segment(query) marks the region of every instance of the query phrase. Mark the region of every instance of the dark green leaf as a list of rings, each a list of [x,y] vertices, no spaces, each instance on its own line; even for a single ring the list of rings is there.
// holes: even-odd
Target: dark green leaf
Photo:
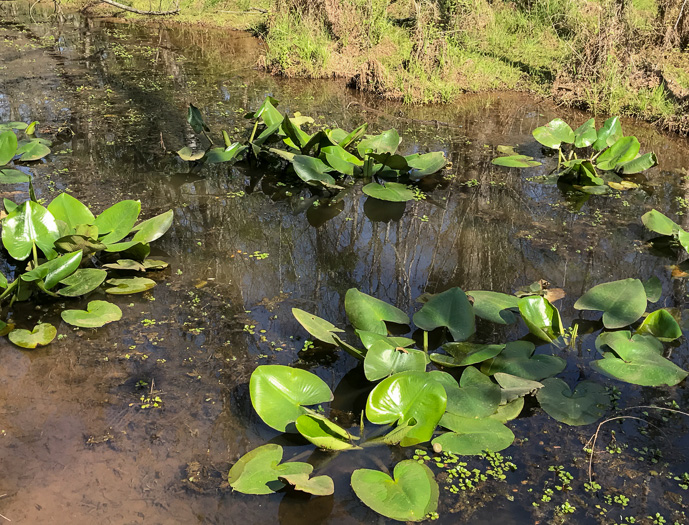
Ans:
[[[430,331],[439,327],[447,327],[455,341],[462,341],[468,339],[475,331],[475,321],[473,309],[464,292],[459,287],[455,287],[434,296],[413,316],[414,324],[423,330]]]
[[[414,199],[414,192],[405,185],[400,183],[388,182],[384,186],[373,181],[362,188],[363,193],[369,196],[380,200],[392,202],[406,202]]]
[[[535,381],[539,381],[547,377],[553,376],[565,370],[566,362],[561,357],[550,355],[533,355],[536,347],[531,343],[524,341],[509,342],[503,351],[493,359],[483,363],[481,367],[483,373],[490,375],[501,372]]]
[[[70,276],[59,282],[66,287],[58,290],[58,294],[67,297],[75,297],[85,295],[100,286],[107,276],[106,270],[92,269],[78,269]]]
[[[645,311],[647,303],[646,293],[643,285],[640,280],[632,278],[596,285],[587,292],[574,304],[574,308],[580,310],[588,310],[603,311],[603,322],[606,328],[612,329],[627,326],[640,318]]]
[[[442,417],[440,425],[453,431],[442,434],[433,440],[433,445],[440,445],[442,451],[462,455],[479,455],[485,452],[497,452],[509,447],[513,442],[515,437],[511,430],[499,421],[492,419],[480,419],[466,418],[453,414],[447,413]]]
[[[516,322],[516,318],[510,309],[518,309],[518,305],[519,299],[514,296],[492,291],[467,291],[466,295],[473,298],[473,309],[476,316],[489,321],[500,324],[511,324]]]
[[[591,424],[600,419],[610,405],[610,398],[604,386],[592,381],[583,381],[577,384],[573,392],[563,380],[556,378],[548,378],[543,381],[544,387],[537,392],[536,396],[543,410],[556,420],[571,426],[578,426]]]
[[[188,108],[187,119],[188,122],[196,133],[200,133],[203,131],[209,132],[210,130],[204,121],[203,117],[198,109],[194,105],[190,103]]]
[[[409,317],[403,312],[397,308],[385,302],[361,292],[353,288],[347,291],[345,298],[345,310],[351,323],[356,329],[373,332],[383,335],[387,335],[387,329],[385,321],[401,324],[409,324]]]

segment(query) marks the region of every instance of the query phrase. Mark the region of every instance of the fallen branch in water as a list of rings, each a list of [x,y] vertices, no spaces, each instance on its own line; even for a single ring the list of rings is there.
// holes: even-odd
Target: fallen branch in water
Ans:
[[[105,3],[126,11],[142,15],[162,16],[175,14],[179,13],[180,9],[178,0],[174,9],[166,11],[154,11],[142,10],[131,7],[112,0],[96,0],[98,1],[91,2],[80,10],[83,11],[101,3]]]

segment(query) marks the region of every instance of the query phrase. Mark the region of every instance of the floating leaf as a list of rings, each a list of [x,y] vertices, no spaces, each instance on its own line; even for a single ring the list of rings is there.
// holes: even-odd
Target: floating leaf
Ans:
[[[118,306],[108,302],[98,300],[89,302],[86,310],[62,310],[61,315],[62,319],[67,323],[74,326],[86,328],[98,328],[112,322],[120,320],[122,316],[122,311]]]
[[[8,336],[11,342],[20,347],[29,349],[33,349],[39,346],[44,346],[50,343],[55,338],[57,331],[55,327],[48,323],[42,323],[35,326],[35,328],[31,331],[23,329],[16,329],[10,332]]]
[[[459,389],[446,389],[447,395],[447,403],[446,412],[458,415],[467,418],[481,418],[486,417],[494,413],[501,401],[500,387],[494,383],[485,375],[473,367],[467,367],[460,378]]]
[[[103,270],[87,268],[89,269],[78,269],[70,276],[60,281],[66,287],[61,289],[56,292],[60,295],[68,297],[75,297],[84,295],[96,289],[107,278],[107,272]]]
[[[21,155],[19,161],[26,162],[39,160],[49,154],[51,150],[39,140],[33,140],[21,145],[20,145],[16,152],[17,155]]]
[[[252,373],[249,386],[252,404],[257,413],[267,425],[279,431],[285,432],[289,424],[296,422],[297,418],[307,412],[303,405],[313,405],[331,401],[333,397],[331,390],[325,382],[316,375],[304,370],[280,365],[261,365]]]
[[[539,166],[541,165],[541,162],[533,160],[533,157],[528,156],[524,155],[516,154],[514,155],[506,156],[494,158],[491,162],[496,165],[507,167],[518,168],[525,168]]]
[[[502,293],[490,291],[469,291],[465,294],[473,298],[473,309],[476,316],[489,321],[500,324],[511,324],[516,322],[516,318],[510,309],[518,309],[518,305],[519,299],[514,296]]]
[[[430,354],[430,359],[437,364],[448,367],[454,367],[467,366],[479,363],[492,358],[499,354],[505,346],[504,344],[478,344],[462,342],[452,342],[443,345],[443,349],[448,355],[434,353]]]
[[[439,327],[447,327],[455,341],[462,341],[468,339],[475,331],[475,321],[473,309],[465,293],[459,287],[455,287],[434,296],[413,316],[414,324],[423,330],[430,331]]]
[[[439,494],[439,489],[433,473],[427,466],[412,460],[403,460],[396,465],[393,473],[394,479],[382,472],[368,469],[358,469],[353,472],[351,480],[352,488],[362,502],[379,514],[398,521],[423,521],[429,513],[433,512],[437,509]]]
[[[334,481],[328,476],[317,476],[310,478],[307,473],[297,473],[295,474],[283,474],[279,476],[279,480],[287,485],[291,485],[295,490],[318,496],[325,496],[334,494]]]
[[[70,253],[78,251],[82,252],[84,256],[86,256],[107,249],[106,245],[91,238],[80,235],[70,235],[68,236],[62,237],[55,241],[54,245],[57,250],[63,253]]]
[[[544,297],[536,295],[524,297],[519,300],[519,309],[523,319],[532,334],[547,342],[552,342],[563,334],[563,329],[559,311],[548,301]]]
[[[447,400],[445,388],[431,376],[423,372],[412,372],[399,373],[384,380],[375,387],[368,396],[366,407],[366,416],[372,423],[381,425],[395,423],[404,424],[413,419],[418,422],[400,442],[401,446],[408,446],[430,440],[434,430],[440,418],[445,411]]]
[[[104,264],[103,267],[114,270],[123,271],[138,271],[142,272],[146,271],[146,267],[140,262],[129,259],[120,259],[115,263]]]
[[[195,161],[199,160],[204,157],[206,152],[202,150],[200,151],[194,152],[191,147],[185,146],[176,152],[181,159],[185,161]]]
[[[296,419],[295,425],[298,432],[310,442],[320,448],[327,450],[347,450],[359,448],[350,442],[356,438],[338,425],[319,415],[313,414],[303,414]]]
[[[534,129],[532,134],[537,141],[543,145],[552,149],[559,149],[562,143],[573,143],[575,139],[575,134],[569,125],[564,121],[562,119],[556,118],[544,126]]]
[[[588,310],[603,311],[603,323],[607,329],[621,328],[634,322],[640,318],[645,311],[647,303],[646,293],[643,285],[639,279],[630,278],[602,284],[595,286],[588,291],[574,304],[574,308],[580,310]]]
[[[126,278],[116,279],[118,278],[109,279],[105,282],[112,286],[105,290],[106,293],[116,295],[125,295],[139,293],[146,291],[154,287],[156,283],[150,279],[142,277],[129,277],[131,278]]]
[[[390,345],[387,341],[378,341],[369,348],[366,354],[364,362],[364,371],[366,378],[370,381],[375,381],[396,373],[406,371],[425,371],[428,361],[428,357],[424,352],[414,349],[406,349],[402,347]]]
[[[56,253],[53,248],[54,242],[61,236],[55,219],[49,211],[38,203],[31,201],[27,201],[19,206],[4,219],[2,230],[2,242],[9,253],[14,259],[24,260],[31,254],[34,244],[49,258],[55,257]]]
[[[649,302],[653,303],[657,302],[660,298],[662,294],[662,284],[659,278],[653,275],[649,280],[643,283],[647,299]]]
[[[95,218],[91,211],[82,203],[77,199],[67,193],[63,193],[59,195],[48,205],[47,210],[52,214],[55,219],[65,222],[70,229],[74,229],[79,225],[85,225],[92,224]]]
[[[278,479],[282,476],[289,476],[297,474],[310,474],[313,469],[311,464],[299,462],[293,462],[281,463],[283,455],[283,450],[281,446],[274,444],[268,444],[259,447],[242,456],[232,467],[229,472],[228,479],[230,485],[235,491],[247,494],[269,494],[283,488],[286,484]]]
[[[595,127],[595,119],[591,118],[574,131],[575,138],[574,142],[575,148],[582,148],[590,146],[597,140],[597,133]]]
[[[435,173],[444,168],[447,163],[447,159],[443,151],[438,151],[421,154],[417,154],[406,156],[405,158],[410,169],[410,178],[417,180],[421,178]]]
[[[361,330],[356,330],[357,334],[360,338],[362,343],[367,350],[371,348],[376,343],[383,341],[390,347],[401,347],[406,348],[415,344],[413,339],[405,337],[390,337],[382,335],[378,333]]]
[[[649,334],[654,336],[661,341],[667,342],[672,341],[682,336],[682,331],[678,323],[672,315],[666,309],[660,309],[649,314],[644,320],[637,330],[638,334]]]
[[[335,345],[337,344],[333,337],[335,333],[344,332],[344,330],[338,328],[334,325],[326,320],[297,308],[292,308],[292,314],[305,330],[315,338],[324,342]]]
[[[156,216],[141,222],[132,229],[133,232],[136,232],[132,238],[132,242],[138,242],[149,243],[156,240],[166,233],[172,224],[173,218],[173,210],[168,210],[168,211]]]
[[[604,386],[592,381],[581,381],[572,392],[569,386],[562,380],[558,378],[548,378],[543,381],[544,387],[537,392],[536,396],[543,410],[556,420],[571,426],[578,426],[591,424],[600,419],[610,405],[610,398]]]
[[[566,365],[565,360],[557,356],[540,354],[534,355],[535,347],[532,343],[524,341],[509,342],[503,351],[493,359],[482,364],[481,371],[486,374],[491,375],[501,372],[536,381],[555,375],[563,371]]]
[[[525,403],[524,397],[518,397],[513,400],[503,405],[500,405],[495,412],[488,417],[489,419],[493,419],[504,424],[518,417],[523,410]]]
[[[363,193],[369,196],[380,200],[392,202],[406,202],[414,199],[414,192],[404,184],[392,182],[387,182],[384,186],[375,182],[373,182],[366,185],[362,188]]]
[[[494,374],[494,377],[500,386],[501,388],[501,403],[508,403],[516,399],[533,393],[544,386],[542,383],[517,376],[499,372]]]
[[[440,435],[433,440],[433,445],[441,445],[442,451],[462,455],[479,455],[485,452],[498,452],[507,448],[514,442],[515,437],[511,430],[499,421],[492,419],[476,419],[462,417],[454,414],[446,413],[440,421],[440,425],[452,431]]]
[[[660,212],[654,209],[648,212],[641,217],[643,224],[650,230],[665,236],[670,236],[682,230],[682,228],[676,223]]]
[[[14,169],[0,169],[0,184],[16,184],[30,182],[31,180],[30,176],[18,170]]]
[[[409,317],[403,312],[397,308],[383,301],[365,294],[354,288],[352,288],[347,291],[345,298],[345,310],[351,323],[356,329],[373,332],[383,335],[387,335],[387,329],[385,321],[401,324],[409,324]]]
[[[24,130],[28,127],[26,123],[17,121],[11,121],[9,122],[0,122],[0,131],[5,130],[10,130],[14,129],[19,130]]]

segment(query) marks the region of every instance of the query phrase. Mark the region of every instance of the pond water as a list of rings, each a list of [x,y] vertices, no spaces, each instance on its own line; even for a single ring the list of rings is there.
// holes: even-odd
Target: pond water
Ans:
[[[688,140],[662,134],[648,126],[625,120],[625,133],[637,135],[644,151],[655,151],[661,164],[636,179],[642,189],[609,196],[574,195],[526,177],[546,174],[548,164],[527,173],[491,165],[498,144],[522,144],[521,153],[544,156],[529,132],[558,115],[578,125],[589,117],[516,93],[467,96],[452,106],[410,107],[374,100],[333,81],[294,81],[266,76],[255,69],[261,43],[244,33],[68,16],[61,22],[37,8],[30,18],[27,5],[4,1],[0,5],[0,120],[40,121],[40,130],[54,141],[53,154],[33,168],[38,196],[47,200],[57,191],[68,191],[99,211],[123,198],[140,199],[146,217],[174,209],[174,226],[153,248],[171,267],[154,275],[158,285],[148,293],[116,299],[124,314],[122,321],[94,331],[73,330],[60,321],[56,305],[32,305],[14,314],[28,325],[39,319],[59,325],[60,338],[43,350],[23,351],[0,339],[0,514],[17,523],[125,524],[210,523],[386,523],[358,500],[348,482],[353,468],[389,468],[415,451],[393,446],[329,456],[265,426],[253,411],[248,390],[249,375],[258,364],[291,364],[319,374],[336,394],[332,409],[341,424],[355,426],[370,387],[351,356],[318,346],[301,352],[308,335],[290,315],[294,306],[344,326],[344,293],[352,286],[412,313],[418,296],[454,287],[510,292],[543,278],[568,293],[557,305],[567,327],[576,319],[594,318],[571,308],[575,300],[596,283],[629,277],[659,277],[664,287],[662,306],[686,308],[686,281],[671,278],[668,267],[676,261],[651,253],[643,244],[650,238],[639,217],[654,207],[689,228]],[[476,490],[451,494],[441,486],[440,523],[627,523],[630,516],[645,524],[658,512],[670,523],[689,523],[682,513],[689,493],[672,478],[689,471],[689,419],[678,415],[632,412],[653,425],[627,420],[606,425],[599,438],[595,466],[600,492],[585,492],[589,456],[581,449],[597,428],[561,426],[533,403],[510,425],[518,440],[504,452],[518,468],[503,481],[487,480]],[[398,206],[375,206],[356,186],[338,203],[321,202],[306,188],[285,186],[275,170],[238,164],[192,169],[173,152],[199,140],[185,121],[189,101],[201,109],[212,130],[227,129],[237,140],[249,134],[243,115],[269,95],[281,101],[280,109],[310,115],[320,124],[351,129],[367,120],[373,130],[399,129],[404,153],[444,150],[452,163],[445,176],[421,186],[428,198]],[[284,445],[287,457],[301,456],[335,479],[336,489],[332,497],[310,498],[287,492],[262,497],[233,494],[226,482],[227,470],[242,454],[267,441]],[[689,408],[687,381],[673,388],[633,388],[597,376],[587,364],[594,358],[593,336],[582,321],[575,349],[553,351],[569,360],[564,379],[595,378],[622,390],[621,407],[675,402]],[[529,333],[523,324],[505,329],[479,323],[480,341],[516,339]],[[571,492],[555,490],[550,502],[542,496],[557,485],[560,466],[573,475]],[[689,365],[686,341],[672,346],[673,362],[686,369]],[[154,391],[162,400],[162,408],[141,409],[140,397]],[[26,198],[28,187],[2,193],[15,200]],[[566,500],[577,508],[571,516],[556,512]],[[469,458],[469,468],[487,469],[487,461]],[[627,506],[606,497],[629,497]]]

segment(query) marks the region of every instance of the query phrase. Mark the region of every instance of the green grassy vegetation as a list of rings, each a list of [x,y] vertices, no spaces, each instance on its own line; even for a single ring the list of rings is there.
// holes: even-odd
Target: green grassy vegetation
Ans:
[[[385,98],[414,103],[448,102],[461,93],[491,90],[525,90],[551,96],[565,103],[605,113],[628,114],[649,120],[676,121],[678,130],[689,131],[689,122],[682,118],[689,96],[686,51],[689,40],[689,9],[682,12],[682,0],[255,0],[182,0],[180,21],[225,25],[252,30],[266,40],[267,50],[261,64],[270,72],[292,77],[342,77],[358,89],[373,92]],[[135,7],[151,8],[146,0],[130,0]]]

